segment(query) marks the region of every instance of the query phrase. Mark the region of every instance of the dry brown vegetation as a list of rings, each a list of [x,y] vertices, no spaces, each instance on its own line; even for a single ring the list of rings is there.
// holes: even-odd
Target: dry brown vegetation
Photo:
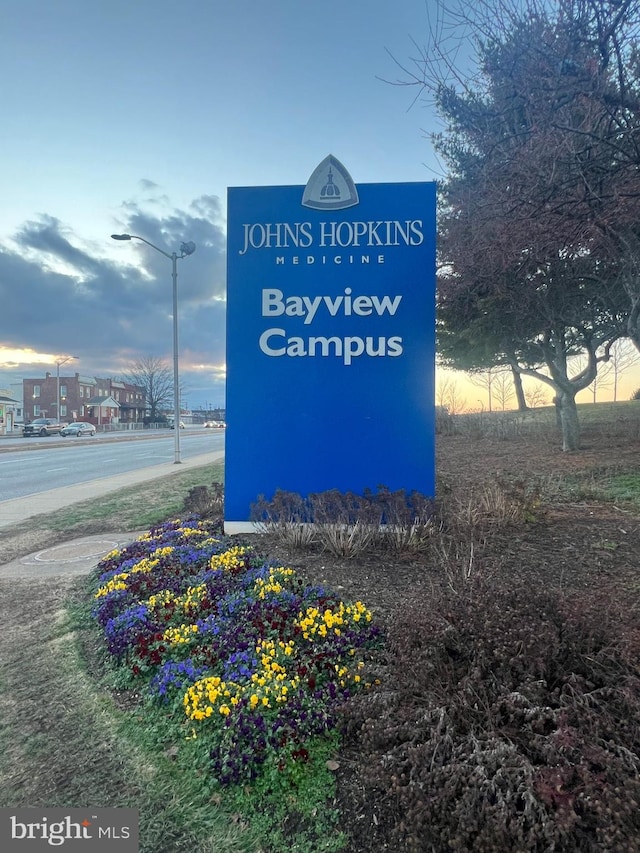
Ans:
[[[436,524],[428,547],[416,551],[382,547],[341,558],[318,546],[298,549],[272,534],[254,543],[263,552],[294,567],[313,583],[322,583],[372,607],[388,629],[389,645],[376,665],[383,685],[345,709],[346,742],[338,774],[342,827],[351,837],[350,853],[378,850],[457,851],[633,851],[640,845],[640,823],[629,803],[640,803],[640,669],[636,666],[638,645],[640,522],[639,421],[628,415],[592,423],[584,429],[582,450],[572,454],[557,450],[553,428],[512,423],[490,430],[462,417],[438,438],[438,491]]]

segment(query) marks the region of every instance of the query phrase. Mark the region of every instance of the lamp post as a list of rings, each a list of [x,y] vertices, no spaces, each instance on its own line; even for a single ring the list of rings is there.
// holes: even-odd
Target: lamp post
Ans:
[[[196,248],[194,242],[183,242],[180,247],[180,253],[175,252],[169,253],[156,246],[144,238],[137,235],[121,234],[111,234],[112,239],[121,241],[140,240],[172,261],[173,309],[173,352],[174,416],[174,464],[181,464],[180,447],[180,406],[179,383],[178,342],[178,311],[177,288],[177,259],[193,254]]]
[[[56,415],[58,423],[62,422],[61,421],[60,408],[60,366],[64,364],[73,359],[78,358],[75,356],[69,356],[56,360],[56,365],[57,369],[56,378],[57,382],[56,383],[57,390],[56,403]]]

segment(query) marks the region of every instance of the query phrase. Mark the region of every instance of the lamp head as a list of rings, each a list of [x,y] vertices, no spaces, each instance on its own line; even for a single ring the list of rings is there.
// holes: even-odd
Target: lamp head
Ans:
[[[195,243],[191,241],[187,242],[182,242],[180,249],[182,258],[183,257],[190,255],[194,253],[196,248]]]
[[[112,234],[111,236],[113,240],[126,241],[131,240],[131,235],[127,234]]]
[[[57,359],[55,363],[59,366],[69,361],[75,359],[76,359],[80,358],[74,355],[70,355],[59,359]]]

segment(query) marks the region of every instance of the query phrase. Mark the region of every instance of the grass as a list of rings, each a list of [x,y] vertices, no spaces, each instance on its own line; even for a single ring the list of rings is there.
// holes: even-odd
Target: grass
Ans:
[[[145,727],[134,709],[122,707],[107,683],[98,681],[90,660],[95,664],[99,649],[86,607],[86,580],[63,578],[13,579],[1,583],[3,628],[0,637],[0,807],[126,807],[139,809],[144,821],[139,853],[258,853],[261,849],[260,834],[237,814],[238,803],[223,804],[213,801],[201,778],[178,765],[169,746],[160,751],[153,731]],[[223,465],[218,463],[172,475],[37,517],[41,530],[64,533],[66,537],[104,530],[139,530],[180,512],[185,498],[193,487],[223,480]],[[31,519],[20,526],[27,529],[35,524]]]
[[[640,507],[640,475],[636,472],[628,472],[612,476],[605,485],[605,491],[611,499],[617,502],[628,502]]]
[[[539,489],[546,501],[554,500],[559,502],[586,501],[600,501],[615,504],[626,510],[637,511],[640,507],[640,475],[637,471],[627,470],[620,466],[609,466],[578,473],[546,478],[540,481]]]
[[[311,853],[342,849],[343,837],[336,831],[336,811],[323,807],[335,795],[335,775],[326,765],[337,749],[333,739],[319,744],[303,778],[293,780],[298,791],[295,799],[268,783],[236,787],[220,795],[189,759],[183,737],[159,709],[154,717],[131,690],[120,690],[107,665],[103,642],[90,613],[85,578],[12,579],[0,584],[3,628],[0,637],[0,807],[126,807],[140,810],[140,853],[262,853],[276,849]],[[102,530],[139,530],[184,513],[183,503],[193,488],[223,481],[223,465],[214,464],[143,484],[37,518],[37,527],[68,538]],[[34,525],[33,519],[24,523],[25,530]]]
[[[3,721],[0,739],[3,754],[0,763],[0,806],[61,807],[126,807],[139,809],[144,821],[140,853],[186,853],[190,851],[234,853],[259,849],[248,830],[234,825],[225,809],[211,802],[197,777],[178,768],[167,752],[158,751],[133,713],[119,708],[110,693],[96,682],[94,674],[89,672],[80,645],[88,625],[77,606],[64,616],[58,609],[59,621],[52,627],[48,619],[23,630],[31,654],[3,654],[1,693]],[[35,590],[55,608],[62,606],[69,591],[63,584],[55,588],[53,597],[49,586]],[[70,594],[76,601],[85,593],[79,581]]]
[[[499,411],[465,412],[443,417],[436,421],[436,430],[444,434],[458,434],[476,438],[489,437],[507,441],[519,436],[553,436],[556,430],[556,411],[554,405],[549,405],[521,412],[514,410]],[[640,401],[619,401],[615,402],[577,403],[577,409],[581,431],[587,432],[604,439],[614,434],[623,434],[630,438],[638,438],[640,434]]]
[[[637,418],[640,414],[640,401],[622,401],[611,402],[579,403],[577,405],[578,413],[582,423],[587,424],[591,421],[598,421],[605,420],[609,422],[620,417]],[[549,410],[553,410],[552,406]]]
[[[111,529],[135,530],[145,528],[181,512],[185,498],[192,488],[223,481],[223,463],[215,463],[210,465],[192,469],[173,475],[169,478],[162,478],[118,491],[97,499],[76,504],[59,510],[46,516],[50,527],[55,530],[64,530],[73,532],[74,528],[86,526],[96,521],[102,525],[107,518]]]

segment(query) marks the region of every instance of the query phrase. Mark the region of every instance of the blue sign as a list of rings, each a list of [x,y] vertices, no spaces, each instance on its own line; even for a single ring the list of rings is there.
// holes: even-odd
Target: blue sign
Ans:
[[[315,171],[306,186],[229,188],[228,192],[227,373],[225,472],[225,530],[231,533],[251,531],[251,505],[262,495],[269,499],[278,488],[306,495],[331,489],[360,493],[380,486],[434,495],[435,227],[435,183],[354,184],[343,165],[329,156]]]

